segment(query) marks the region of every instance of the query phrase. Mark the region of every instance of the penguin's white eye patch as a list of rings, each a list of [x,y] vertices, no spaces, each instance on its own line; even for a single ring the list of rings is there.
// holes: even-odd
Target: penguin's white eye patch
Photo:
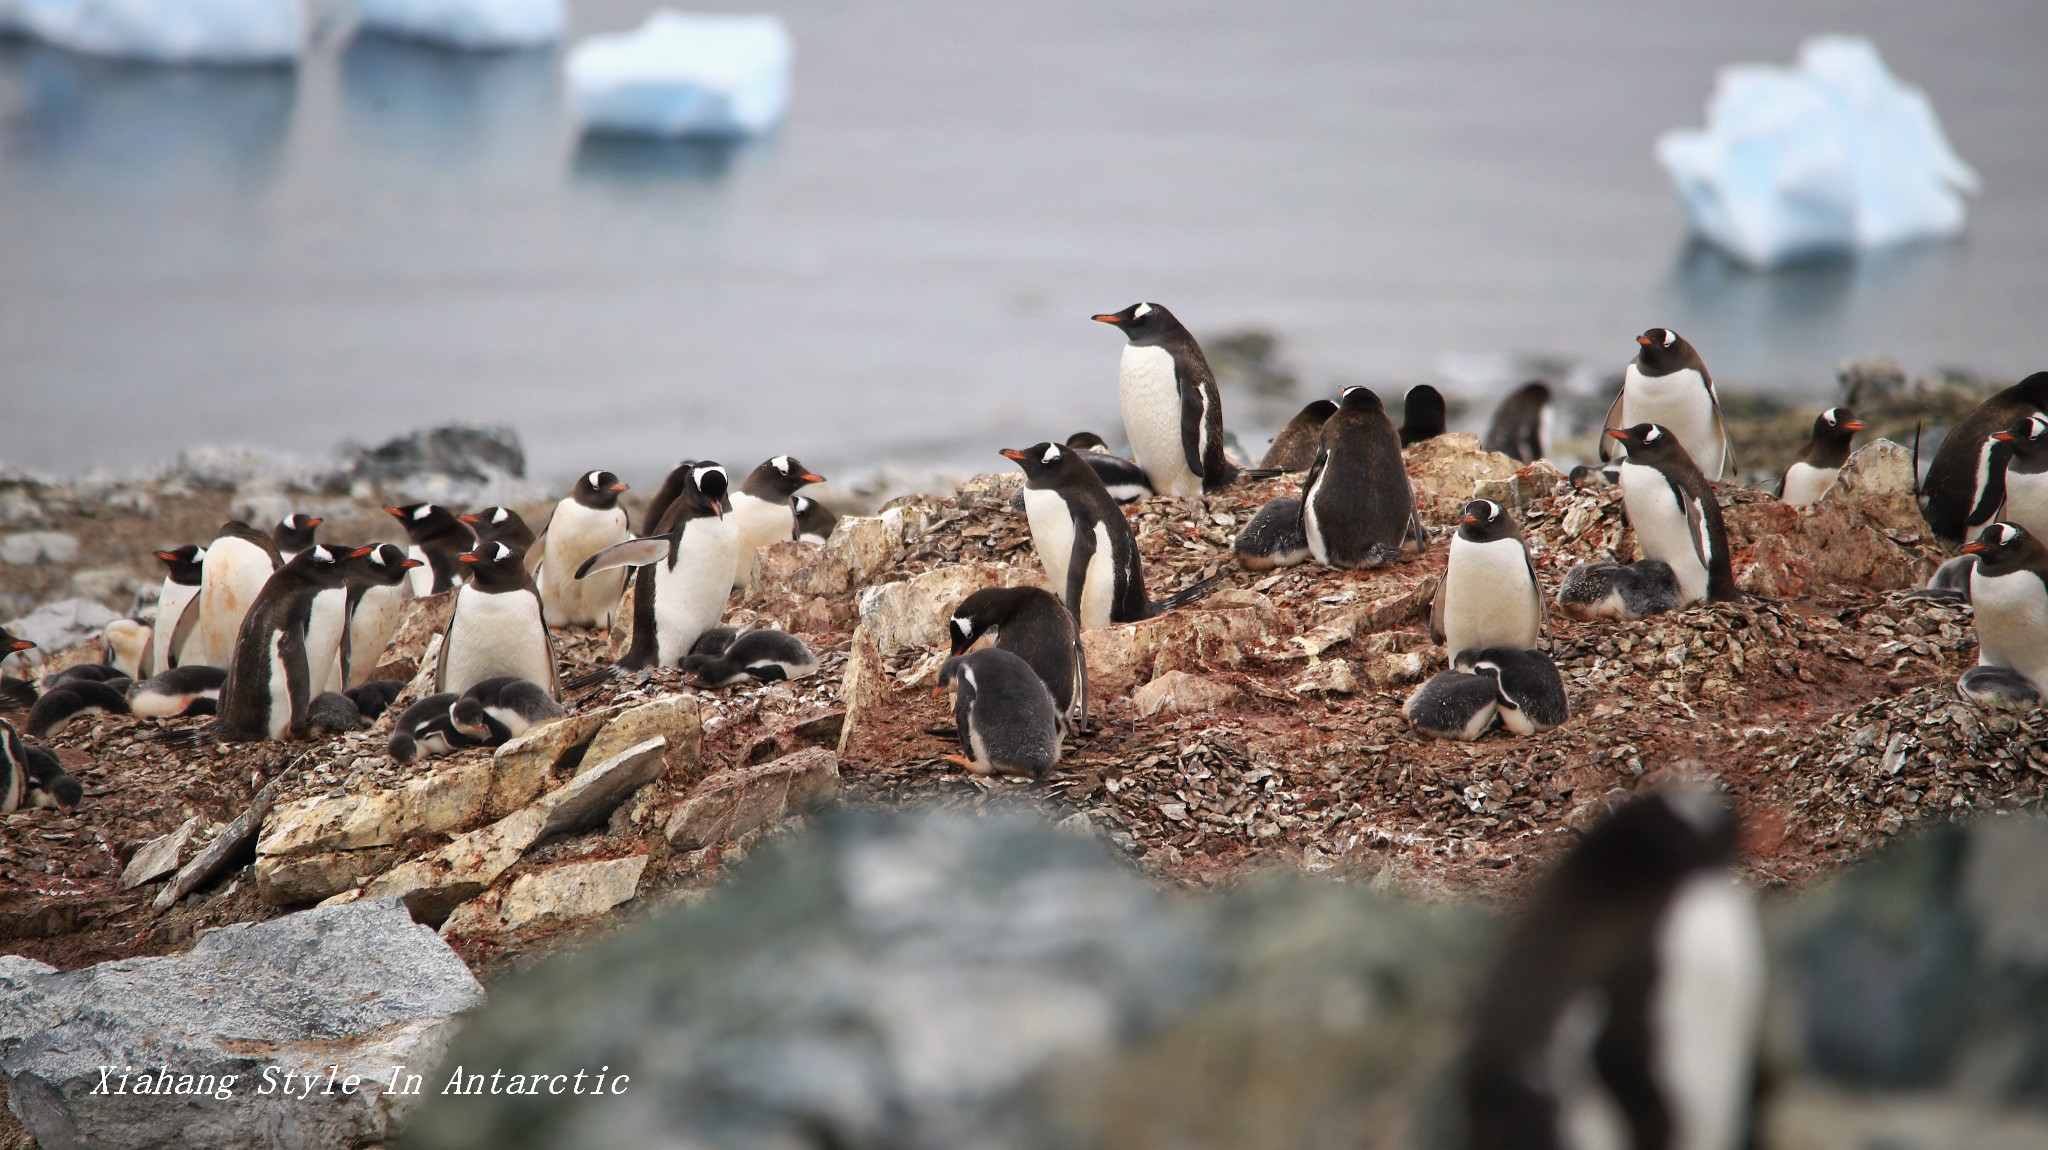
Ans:
[[[1060,448],[1056,445],[1048,447],[1042,456],[1042,461],[1049,464],[1057,461],[1061,456]]]
[[[2006,524],[1998,524],[1999,542],[2002,546],[2011,544],[2020,533],[2016,527]]]
[[[1150,314],[1153,310],[1152,306],[1148,303],[1140,303],[1135,310],[1133,314],[1134,318],[1142,318]]]
[[[422,521],[429,517],[433,509],[433,505],[429,504],[422,504],[412,513],[412,518],[417,521]]]
[[[1646,443],[1659,441],[1662,437],[1662,431],[1653,425],[1644,435],[1644,440]]]
[[[510,512],[505,508],[501,507],[494,510],[490,520],[496,524],[500,524],[504,523],[510,518]]]
[[[585,483],[593,488],[599,488],[603,486],[602,479],[604,472],[600,471],[594,471],[587,474],[584,478]]]
[[[1668,329],[1662,329],[1662,346],[1668,348],[1673,346],[1677,339],[1676,333]]]
[[[771,462],[778,472],[786,476],[792,472],[792,458],[786,455],[782,455],[774,458]]]
[[[2028,439],[2033,440],[2038,440],[2048,436],[2048,418],[2038,415],[2029,417]]]
[[[726,477],[724,470],[721,466],[712,465],[700,467],[693,470],[693,477],[701,488],[706,477],[712,474],[716,474],[722,478]]]
[[[323,546],[316,545],[311,550],[312,562],[327,564],[334,562],[333,556]]]
[[[972,622],[968,617],[956,615],[951,618],[951,626],[964,636],[972,630]]]
[[[1503,509],[1499,504],[1490,500],[1483,500],[1487,510],[1486,514],[1489,521],[1499,519]]]
[[[507,545],[501,542],[496,544],[495,559],[502,561],[511,557],[512,553],[512,549]]]
[[[792,501],[792,506],[794,511],[800,514],[808,511],[811,505],[811,501],[807,497],[797,496]]]
[[[1829,409],[1824,415],[1824,418],[1827,423],[1834,426],[1838,426],[1842,421],[1842,409],[1838,407]]]

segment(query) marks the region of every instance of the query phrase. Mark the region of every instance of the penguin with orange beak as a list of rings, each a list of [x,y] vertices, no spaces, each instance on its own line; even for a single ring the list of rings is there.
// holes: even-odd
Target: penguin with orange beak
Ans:
[[[732,511],[738,531],[739,547],[736,562],[735,583],[742,588],[750,586],[755,555],[762,547],[793,538],[796,517],[790,500],[805,486],[824,481],[824,477],[813,472],[789,455],[779,455],[763,462],[753,470],[731,496]]]
[[[470,579],[459,588],[444,638],[436,672],[435,691],[460,694],[483,681],[504,676],[516,676],[538,685],[553,699],[560,695],[556,661],[540,597],[524,565],[522,553],[505,543],[488,543],[460,555],[457,561],[470,571]]]
[[[658,517],[653,534],[629,539],[598,552],[573,571],[573,578],[583,579],[624,567],[637,567],[632,590],[632,645],[618,665],[632,671],[652,665],[677,667],[703,633],[717,626],[733,586],[739,550],[739,535],[730,504],[727,471],[713,461],[685,461],[674,470],[650,506]]]
[[[1817,417],[1808,443],[1782,476],[1777,497],[1790,506],[1805,509],[1819,500],[1833,485],[1848,457],[1854,434],[1868,426],[1847,408],[1834,406]]]

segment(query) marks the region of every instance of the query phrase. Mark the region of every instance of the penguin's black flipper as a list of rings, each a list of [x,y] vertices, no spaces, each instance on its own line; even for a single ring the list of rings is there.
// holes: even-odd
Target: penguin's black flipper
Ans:
[[[1151,609],[1146,617],[1152,617],[1185,606],[1202,598],[1215,588],[1222,578],[1222,571],[1216,571],[1194,584],[1180,591],[1173,593],[1150,605]]]
[[[1061,590],[1065,604],[1078,621],[1081,616],[1083,599],[1089,567],[1097,548],[1096,532],[1092,530],[1085,531],[1075,530],[1066,573],[1066,587]]]
[[[32,680],[0,676],[0,711],[27,710],[34,706],[41,694]]]
[[[1238,471],[1238,478],[1242,481],[1256,481],[1280,477],[1289,473],[1283,468],[1243,468]]]
[[[621,567],[642,567],[667,559],[676,540],[668,536],[650,536],[631,539],[604,549],[591,556],[575,571],[575,578],[582,579],[591,574]]]
[[[607,665],[566,680],[562,684],[565,691],[579,691],[602,684],[617,676],[621,670],[621,665]]]

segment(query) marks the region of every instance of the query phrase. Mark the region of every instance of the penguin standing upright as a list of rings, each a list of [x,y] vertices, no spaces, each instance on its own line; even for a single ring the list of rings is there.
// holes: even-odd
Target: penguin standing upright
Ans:
[[[1627,453],[1620,466],[1620,485],[1629,521],[1634,528],[1641,557],[1667,562],[1676,574],[1683,604],[1701,600],[1730,601],[1741,598],[1732,576],[1731,555],[1718,500],[1708,482],[1678,439],[1662,426],[1645,423],[1625,429],[1607,429],[1607,436],[1625,445]]]
[[[302,731],[311,696],[306,639],[314,599],[320,591],[341,585],[344,570],[339,556],[325,545],[314,544],[276,571],[250,606],[239,632],[220,698],[220,729],[227,738],[237,740],[283,739]]]
[[[1095,472],[1073,450],[1047,442],[1024,450],[1006,449],[1000,453],[1021,465],[1027,479],[1022,493],[1035,549],[1047,574],[1048,585],[1085,628],[1146,619],[1182,604],[1208,589],[1206,582],[1155,604],[1147,598],[1136,536]]]
[[[948,659],[939,670],[939,683],[953,689],[957,735],[964,754],[946,757],[976,773],[1041,776],[1058,762],[1060,754],[1060,725],[1054,700],[1043,681],[1022,658],[1006,650],[987,648]]]
[[[2003,501],[2006,464],[2012,445],[1994,437],[2031,415],[2048,412],[2048,372],[2038,372],[1988,398],[1953,427],[1940,444],[1922,482],[1920,499],[1923,516],[1937,538],[1960,543],[1972,530],[1990,521]]]
[[[1466,503],[1432,607],[1431,634],[1453,659],[1465,650],[1495,647],[1533,648],[1546,617],[1545,601],[1523,538],[1512,515],[1494,500],[1476,499]]]
[[[2048,543],[2017,525],[1996,520],[1962,550],[1978,559],[1970,577],[1970,595],[1980,647],[1979,664],[1964,675],[1959,687],[1966,696],[1988,705],[2037,705],[2048,692]]]
[[[703,633],[717,625],[732,588],[738,553],[738,531],[729,516],[728,479],[725,469],[711,460],[678,465],[651,506],[660,508],[654,534],[621,542],[587,559],[575,573],[577,579],[626,566],[641,568],[634,576],[632,646],[618,664],[628,669],[677,666]]]
[[[389,543],[377,545],[368,559],[350,565],[346,573],[347,598],[345,602],[347,626],[339,657],[339,686],[349,691],[370,681],[384,651],[403,621],[407,602],[411,601],[410,572],[425,567],[425,561],[408,556],[405,550]]]
[[[1689,787],[1632,798],[1587,833],[1538,885],[1507,932],[1476,1004],[1459,1084],[1468,1150],[1616,1147],[1734,1150],[1746,1144],[1766,976],[1762,932],[1752,900],[1734,879],[1738,824],[1718,797]]]
[[[1337,409],[1336,403],[1326,399],[1318,399],[1308,404],[1292,418],[1272,441],[1259,465],[1262,470],[1304,471],[1312,465],[1319,445],[1322,426]]]
[[[197,613],[193,618],[196,632],[191,635],[183,661],[229,668],[233,658],[242,621],[272,575],[282,564],[273,537],[237,520],[224,524],[218,536],[205,548]],[[183,645],[183,636],[173,632],[173,646]]]
[[[1636,339],[1641,349],[1625,370],[1623,387],[1607,414],[1605,428],[1623,428],[1645,423],[1661,425],[1684,446],[1705,478],[1716,481],[1723,479],[1729,448],[1722,411],[1711,379],[1695,348],[1669,329],[1657,328],[1645,332]],[[1598,451],[1603,462],[1613,458],[1614,447],[1603,440]]]
[[[1551,432],[1551,389],[1542,381],[1531,381],[1512,393],[1495,411],[1483,441],[1485,450],[1506,454],[1521,462],[1533,462],[1546,456]]]
[[[490,506],[457,516],[460,521],[468,526],[479,543],[503,543],[521,552],[528,573],[537,577],[543,557],[543,550],[535,533],[516,510],[502,506]]]
[[[540,596],[525,568],[522,554],[504,543],[492,543],[462,554],[457,560],[469,568],[472,576],[459,587],[444,637],[436,672],[435,691],[461,693],[488,679],[511,675],[537,684],[552,698],[560,698],[556,659]]]
[[[1816,418],[1809,441],[1781,478],[1777,494],[1781,502],[1804,510],[1819,500],[1833,485],[1848,457],[1854,434],[1867,426],[1847,408],[1833,407]]]
[[[1447,405],[1442,395],[1435,387],[1424,384],[1409,389],[1404,401],[1403,421],[1399,431],[1400,444],[1404,448],[1444,434],[1447,428]]]
[[[1221,400],[1214,377],[1197,341],[1171,313],[1156,303],[1141,302],[1116,313],[1093,315],[1094,320],[1116,326],[1128,338],[1120,363],[1119,394],[1127,438],[1155,493],[1192,499],[1232,483],[1238,471],[1225,454]]]
[[[2048,538],[2048,417],[2036,413],[2013,428],[1992,437],[2008,445],[2011,454],[2005,466],[2004,496],[1998,515],[2000,521],[2016,524],[2038,538]]]
[[[422,598],[451,590],[464,575],[459,557],[475,545],[475,534],[450,509],[431,503],[418,503],[403,506],[385,506],[384,510],[402,523],[408,538],[408,556],[422,561],[423,565],[410,571],[409,583],[413,597]]]
[[[1154,494],[1147,474],[1135,461],[1112,453],[1101,436],[1089,431],[1078,431],[1069,436],[1064,445],[1073,450],[1094,470],[1116,502],[1126,504]]]
[[[751,586],[754,557],[761,547],[790,539],[794,530],[794,515],[790,499],[805,485],[825,481],[791,456],[781,454],[758,465],[731,496],[732,513],[738,536],[738,549],[736,561],[736,584],[743,588]]]
[[[399,547],[389,543],[354,549],[342,558],[343,582],[340,587],[323,589],[315,598],[309,622],[307,644],[312,692],[316,696],[329,691],[343,691],[355,685],[348,680],[359,670],[366,679],[390,637],[383,620],[359,630],[365,646],[359,650],[354,642],[358,635],[357,616],[371,591],[395,592],[407,578],[407,572],[422,565],[421,561],[408,558]]]
[[[183,663],[196,633],[196,607],[200,593],[205,549],[192,543],[177,548],[153,551],[153,555],[165,564],[166,571],[157,602],[149,666],[142,672],[145,676]],[[187,619],[188,610],[193,612],[195,618]]]
[[[624,569],[580,579],[574,573],[591,556],[631,537],[631,516],[619,498],[629,487],[614,474],[603,469],[582,474],[552,512],[542,544],[544,553],[538,581],[543,606],[552,625],[560,627],[611,627],[617,619],[627,577]]]
[[[1028,664],[1051,691],[1064,730],[1073,733],[1085,730],[1088,693],[1086,658],[1074,617],[1056,595],[1037,587],[986,588],[969,595],[956,606],[949,621],[950,655],[955,657],[965,654],[983,635],[995,632],[994,647],[1014,653]]]
[[[279,553],[281,561],[286,562],[317,542],[317,531],[323,522],[321,518],[309,516],[301,513],[294,513],[285,517],[273,528],[272,539]]]
[[[795,541],[823,544],[829,539],[838,521],[837,514],[814,499],[800,495],[792,498],[793,528],[792,536]]]
[[[1406,553],[1418,553],[1426,540],[1401,453],[1399,437],[1377,394],[1365,386],[1352,386],[1343,391],[1338,411],[1324,424],[1318,451],[1303,488],[1303,529],[1311,556],[1325,565],[1345,569],[1385,565]]]

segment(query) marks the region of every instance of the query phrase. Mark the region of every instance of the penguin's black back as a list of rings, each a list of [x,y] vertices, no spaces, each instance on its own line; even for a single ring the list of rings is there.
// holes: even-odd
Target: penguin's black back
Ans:
[[[1483,442],[1486,450],[1502,453],[1522,462],[1533,462],[1543,454],[1542,431],[1543,415],[1552,398],[1550,387],[1540,381],[1531,381],[1512,393],[1496,410]]]
[[[1324,425],[1317,457],[1305,484],[1304,520],[1313,515],[1333,567],[1350,568],[1385,562],[1409,540],[1421,542],[1414,534],[1416,515],[1414,493],[1404,466],[1399,435],[1375,392],[1358,386],[1347,391],[1344,401]]]
[[[1970,525],[1987,521],[2003,499],[2003,465],[2012,452],[2009,444],[1993,442],[1986,490],[1981,493],[1977,489],[1978,461],[1989,438],[2036,411],[2048,411],[2048,372],[2038,372],[1987,399],[1962,420],[1944,438],[1928,468],[1923,485],[1922,513],[1931,530],[1939,537],[1952,542],[1961,541]]]
[[[1071,710],[1076,691],[1078,632],[1074,617],[1056,596],[1038,587],[988,588],[970,595],[955,608],[955,615],[968,614],[987,621],[998,631],[994,646],[1020,657],[1043,680],[1061,714]]]
[[[1403,448],[1444,434],[1447,428],[1447,406],[1441,393],[1434,387],[1426,384],[1412,387],[1405,396],[1403,422],[1399,432],[1400,444]]]
[[[272,672],[269,647],[273,633],[281,636],[280,649],[288,668],[295,665],[300,672],[291,692],[293,710],[300,718],[308,701],[305,638],[314,598],[321,590],[342,587],[346,569],[340,562],[318,563],[316,556],[330,551],[316,544],[273,573],[248,610],[238,631],[220,701],[221,730],[230,739],[265,739],[269,734],[266,721],[272,694],[264,685]]]
[[[1260,468],[1287,471],[1304,471],[1313,464],[1318,448],[1322,426],[1337,409],[1337,405],[1328,399],[1318,399],[1307,405],[1291,419],[1274,439],[1260,462]]]

